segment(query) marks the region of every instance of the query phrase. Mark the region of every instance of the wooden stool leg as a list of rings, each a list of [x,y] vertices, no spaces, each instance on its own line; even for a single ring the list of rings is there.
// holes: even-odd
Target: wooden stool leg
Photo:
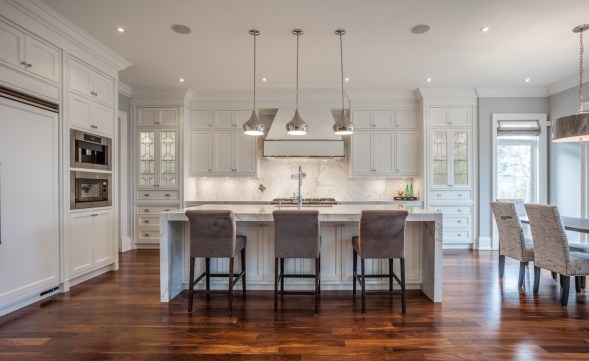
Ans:
[[[193,289],[194,285],[194,277],[195,259],[194,257],[190,257],[190,269],[188,290],[189,292],[189,297],[188,312],[190,315],[193,311],[193,307],[194,291]]]
[[[206,258],[205,261],[206,275],[205,279],[206,289],[208,291],[210,291],[210,258]],[[207,300],[211,299],[210,298],[210,294],[208,292],[206,295]]]
[[[241,251],[241,265],[243,274],[242,277],[242,293],[245,298],[246,292],[246,251],[245,246]]]
[[[538,293],[540,278],[541,273],[540,271],[540,267],[534,266],[534,282],[533,293],[536,294]]]
[[[315,262],[315,314],[319,314],[319,299],[320,285],[319,287],[320,281],[320,259],[316,257]]]
[[[360,259],[361,265],[361,288],[362,308],[362,314],[366,314],[365,303],[365,299],[366,293],[365,286],[366,288],[365,269],[365,260],[366,259],[362,258]]]
[[[401,277],[401,281],[402,301],[402,313],[406,315],[406,299],[405,270],[405,262],[404,258],[400,258]]]
[[[567,306],[568,302],[570,285],[570,277],[568,276],[562,276],[561,274],[562,284],[562,288],[561,305],[563,306]]]
[[[519,275],[518,284],[518,288],[522,288],[523,286],[525,274],[526,262],[520,262]]]
[[[232,315],[232,311],[233,291],[233,282],[234,262],[234,257],[230,257],[229,264],[229,272],[228,276],[229,280],[228,309],[228,315],[230,316]]]
[[[280,289],[282,293],[284,290],[284,258],[281,258],[280,261],[280,276],[279,274],[280,280]]]
[[[356,294],[356,290],[357,274],[357,256],[358,256],[356,251],[354,248],[353,253],[353,296],[357,295]]]
[[[274,293],[274,313],[277,314],[278,293],[279,271],[279,259],[275,257],[275,274]]]
[[[321,273],[321,256],[319,256],[318,259],[318,266],[319,272],[318,270],[317,276],[319,277],[318,286],[318,293],[320,296],[321,292],[321,277],[320,279]]]

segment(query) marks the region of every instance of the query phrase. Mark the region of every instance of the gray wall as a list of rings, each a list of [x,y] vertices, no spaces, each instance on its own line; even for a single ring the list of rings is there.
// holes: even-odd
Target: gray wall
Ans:
[[[130,112],[130,107],[129,98],[119,93],[118,96],[118,109],[128,114],[128,117]]]
[[[548,98],[479,98],[479,121],[478,138],[479,152],[478,156],[479,164],[479,217],[480,221],[479,226],[479,237],[491,237],[492,229],[492,218],[490,206],[492,195],[492,163],[493,159],[492,150],[492,113],[548,113]]]

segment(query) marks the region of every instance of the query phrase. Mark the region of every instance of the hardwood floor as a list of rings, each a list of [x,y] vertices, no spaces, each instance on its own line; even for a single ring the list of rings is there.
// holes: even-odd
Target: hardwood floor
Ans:
[[[406,360],[572,360],[589,359],[589,309],[586,292],[575,296],[573,286],[568,308],[559,305],[560,288],[547,271],[542,273],[539,296],[532,296],[533,276],[526,272],[525,293],[517,290],[518,262],[507,259],[504,284],[497,279],[497,254],[489,252],[447,251],[444,255],[444,301],[441,305],[430,302],[418,291],[408,291],[407,314],[402,318],[399,294],[391,302],[387,296],[371,295],[367,297],[367,314],[362,317],[359,298],[352,304],[351,292],[322,291],[319,316],[313,316],[314,301],[312,296],[286,296],[278,318],[273,317],[271,291],[249,291],[246,302],[236,293],[232,318],[226,315],[226,298],[222,296],[197,297],[194,317],[187,316],[187,294],[183,293],[169,304],[159,303],[159,257],[157,251],[132,251],[121,255],[121,266],[119,272],[106,274],[72,288],[69,293],[58,295],[0,318],[0,360],[13,361],[28,360],[141,360],[145,361],[184,360]]]

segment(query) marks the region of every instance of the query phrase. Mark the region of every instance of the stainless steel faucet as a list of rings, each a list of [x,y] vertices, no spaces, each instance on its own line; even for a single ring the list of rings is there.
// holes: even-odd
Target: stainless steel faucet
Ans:
[[[293,174],[292,173],[291,178],[298,178],[298,200],[297,204],[299,209],[303,208],[302,207],[302,196],[301,192],[302,184],[302,179],[306,177],[306,173],[302,172],[302,168],[299,164],[298,174]]]

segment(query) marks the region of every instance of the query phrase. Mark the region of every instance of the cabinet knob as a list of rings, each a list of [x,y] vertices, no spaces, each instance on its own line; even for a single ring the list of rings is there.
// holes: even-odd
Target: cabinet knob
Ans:
[[[442,210],[438,209],[435,211],[441,213],[441,211]]]
[[[457,220],[457,223],[463,223],[463,221],[461,220]]]
[[[148,209],[144,209],[145,214],[146,213],[149,213],[151,211]]]
[[[150,235],[151,234],[147,233],[143,235],[146,237],[149,237]]]
[[[32,66],[32,64],[31,63],[27,63],[26,66],[27,68],[31,68]]]
[[[463,209],[458,209],[457,212],[461,213],[462,211],[463,213]]]
[[[149,220],[145,220],[145,221],[143,222],[147,224],[151,222]]]
[[[168,194],[165,194],[165,197],[169,197],[172,195]]]
[[[448,184],[448,187],[453,187],[453,185],[452,184]]]
[[[460,193],[456,195],[459,197],[462,197],[462,194]]]
[[[169,209],[165,209],[166,212],[171,210]]]
[[[144,197],[149,197],[150,195],[151,194],[148,193],[144,194]]]
[[[96,129],[99,127],[95,125],[91,125],[91,128]]]
[[[395,170],[398,172],[401,170],[397,169]]]
[[[91,214],[92,217],[95,217],[99,214]]]
[[[439,197],[443,196],[439,193],[435,195],[438,197]]]
[[[20,64],[26,66],[27,65],[26,61],[21,61]]]
[[[458,233],[457,235],[458,237],[462,237],[462,233]]]

